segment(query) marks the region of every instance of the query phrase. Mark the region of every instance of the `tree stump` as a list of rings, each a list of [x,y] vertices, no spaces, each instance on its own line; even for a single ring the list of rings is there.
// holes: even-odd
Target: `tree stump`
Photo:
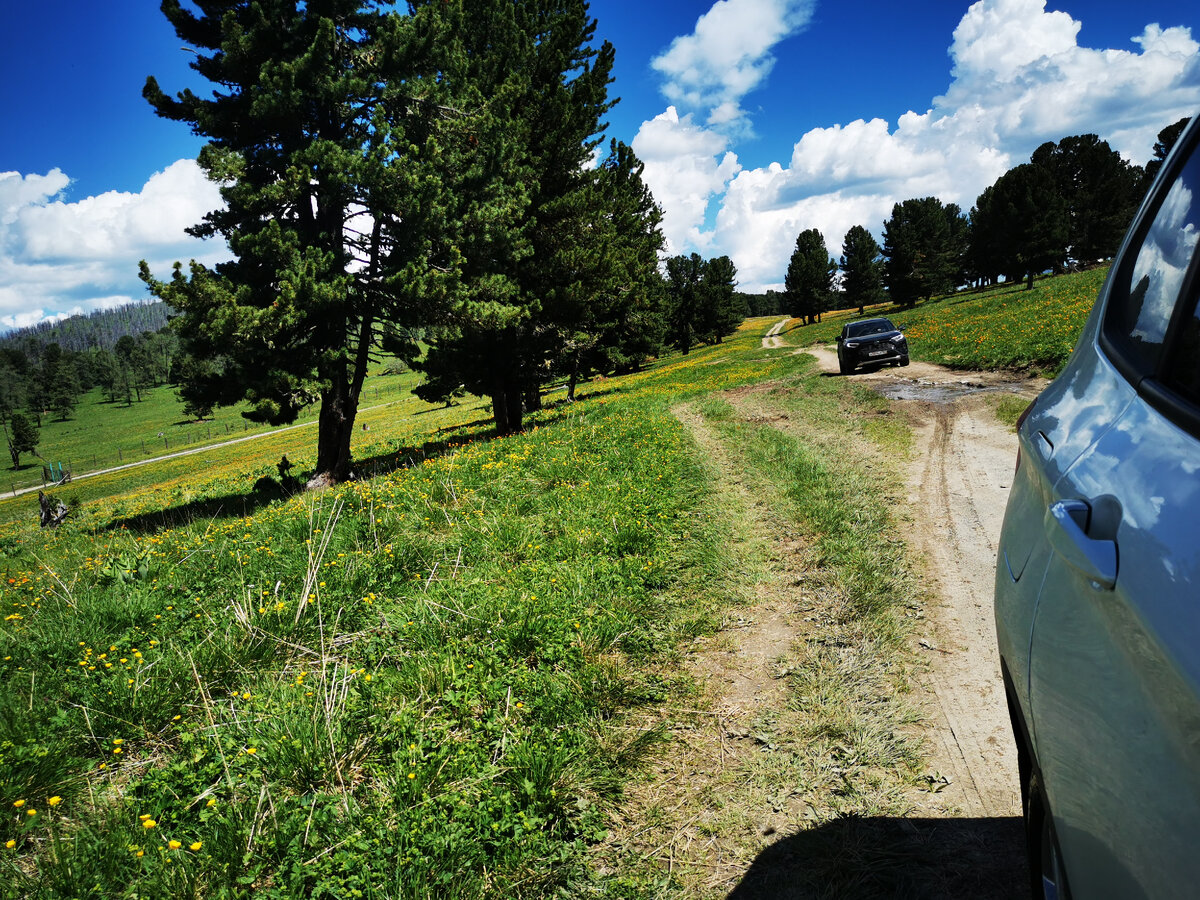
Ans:
[[[39,491],[40,523],[41,528],[56,527],[62,523],[70,513],[68,507],[59,499]]]

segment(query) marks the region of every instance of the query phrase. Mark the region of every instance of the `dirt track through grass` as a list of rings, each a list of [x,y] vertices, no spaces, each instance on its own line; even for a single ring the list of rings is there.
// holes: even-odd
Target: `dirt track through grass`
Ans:
[[[674,410],[715,473],[718,505],[732,522],[733,557],[742,561],[741,600],[716,636],[696,641],[687,669],[702,689],[693,711],[681,710],[655,779],[636,790],[611,843],[668,873],[670,886],[658,896],[750,898],[806,897],[1021,897],[1025,891],[1019,812],[1007,766],[993,736],[977,747],[973,727],[956,736],[986,685],[966,678],[941,655],[960,663],[972,653],[957,619],[949,629],[938,591],[907,583],[897,535],[915,529],[913,551],[958,538],[910,507],[933,502],[925,494],[950,483],[927,479],[925,493],[906,482],[904,472],[938,470],[926,452],[927,429],[917,428],[915,450],[907,451],[908,422],[876,395],[811,378],[733,390]],[[855,479],[862,479],[870,503],[886,505],[895,534],[863,535],[833,519],[817,524],[821,507],[836,507],[837,478],[844,478],[847,511],[855,509]],[[881,601],[855,570],[864,564],[890,585]],[[983,403],[968,424],[993,430]],[[954,459],[965,465],[972,445],[968,434]],[[808,465],[828,471],[798,480],[791,476]],[[931,556],[931,567],[954,565],[942,555]],[[982,603],[972,594],[971,612],[978,618]],[[977,530],[986,550],[986,526]]]

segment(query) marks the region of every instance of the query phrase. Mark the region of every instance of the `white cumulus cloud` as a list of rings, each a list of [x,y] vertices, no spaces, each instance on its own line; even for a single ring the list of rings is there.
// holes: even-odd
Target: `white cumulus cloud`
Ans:
[[[1146,162],[1159,129],[1200,109],[1200,47],[1188,28],[1148,24],[1126,49],[1093,49],[1078,45],[1081,23],[1066,13],[1047,10],[1045,0],[980,0],[969,7],[949,39],[949,88],[923,111],[897,111],[896,122],[859,120],[798,134],[787,158],[758,169],[729,166],[722,181],[714,175],[735,152],[734,107],[749,83],[759,84],[770,71],[771,47],[800,27],[758,22],[756,44],[736,31],[723,46],[716,37],[719,27],[735,28],[724,0],[701,19],[694,34],[678,39],[656,65],[669,76],[666,96],[709,108],[705,127],[670,111],[644,124],[633,147],[655,150],[654,165],[647,164],[645,178],[663,207],[672,252],[728,253],[735,261],[744,290],[780,287],[796,234],[807,228],[818,227],[835,257],[848,227],[861,223],[878,235],[895,202],[932,195],[969,211],[979,193],[1042,143],[1075,134],[1096,133],[1132,162]],[[699,47],[729,47],[701,64]],[[648,138],[671,129],[679,145]],[[784,3],[749,4],[756,9],[783,9]],[[810,17],[811,7],[787,6]],[[723,64],[730,74],[723,80],[715,69]],[[710,203],[718,207],[715,216],[704,214]]]
[[[669,107],[664,113],[643,124],[632,144],[632,148],[645,165],[644,180],[651,186],[656,199],[668,213],[664,216],[663,230],[671,254],[705,247],[711,238],[702,231],[710,199],[724,190],[741,168],[735,153],[725,151],[729,140],[715,131],[696,125],[689,114],[681,118],[675,107]]]
[[[719,0],[697,20],[694,32],[676,38],[666,52],[652,61],[652,66],[666,78],[662,91],[672,103],[689,108],[714,110],[713,122],[727,123],[740,117],[739,101],[768,77],[775,60],[770,51],[778,42],[803,27],[811,17],[815,0]]]
[[[0,328],[24,327],[40,321],[146,299],[146,290],[137,277],[138,260],[146,259],[160,276],[167,275],[174,260],[198,259],[210,264],[228,257],[227,247],[221,241],[199,241],[184,231],[222,203],[216,186],[207,180],[194,161],[182,160],[151,176],[140,192],[110,192],[74,201],[62,199],[70,179],[56,168],[45,175],[0,174]]]

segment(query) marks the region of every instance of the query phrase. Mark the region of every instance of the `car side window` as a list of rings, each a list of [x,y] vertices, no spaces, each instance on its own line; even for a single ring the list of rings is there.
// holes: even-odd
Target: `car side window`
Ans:
[[[1200,302],[1194,297],[1188,298],[1191,312],[1180,324],[1179,331],[1163,376],[1164,384],[1185,399],[1200,407]],[[1190,292],[1194,295],[1198,292],[1194,289]]]
[[[1194,145],[1190,156],[1167,191],[1138,247],[1127,250],[1126,258],[1136,250],[1133,264],[1118,276],[1121,290],[1112,292],[1106,330],[1138,375],[1153,375],[1158,371],[1171,318],[1200,235],[1200,153]]]

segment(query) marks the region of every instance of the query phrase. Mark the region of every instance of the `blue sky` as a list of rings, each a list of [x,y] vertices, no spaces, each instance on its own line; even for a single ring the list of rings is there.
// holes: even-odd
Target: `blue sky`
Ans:
[[[1191,0],[982,0],[976,3],[849,0],[723,0],[708,2],[592,0],[599,36],[617,46],[615,95],[622,100],[609,116],[609,135],[631,143],[647,164],[646,178],[665,212],[670,251],[733,256],[744,290],[779,286],[797,232],[818,226],[835,255],[849,226],[862,223],[878,234],[893,202],[930,193],[968,209],[979,192],[1043,141],[1094,131],[1134,162],[1145,162],[1158,129],[1200,108],[1200,8]],[[164,272],[174,259],[218,260],[225,248],[182,233],[218,200],[191,162],[201,144],[184,125],[157,119],[139,95],[146,76],[154,73],[167,90],[204,86],[188,68],[189,56],[151,0],[61,1],[42,4],[7,3],[0,38],[0,329],[146,297],[135,271],[140,257]]]

